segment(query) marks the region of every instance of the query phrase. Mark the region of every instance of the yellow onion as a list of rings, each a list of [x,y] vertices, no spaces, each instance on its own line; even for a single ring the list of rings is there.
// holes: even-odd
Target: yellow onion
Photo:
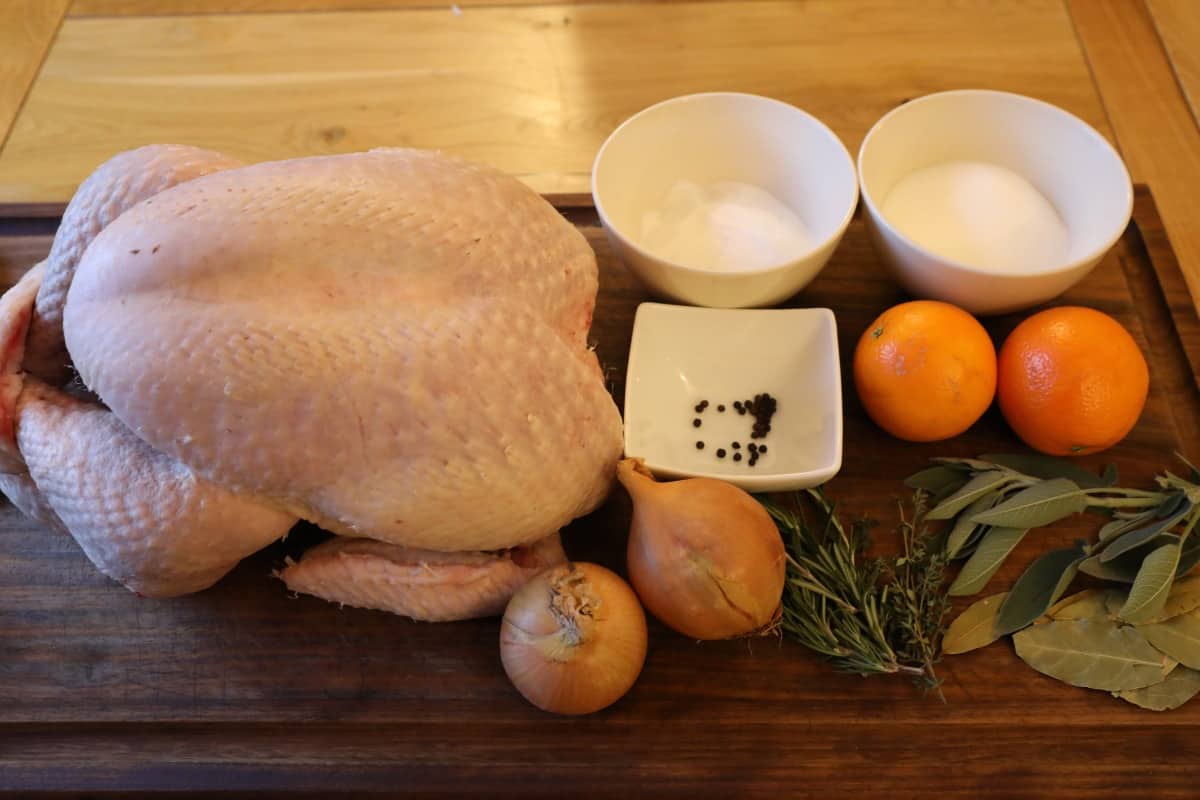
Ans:
[[[543,710],[563,714],[586,714],[605,708],[623,696],[634,684],[642,668],[647,650],[646,617],[632,589],[618,575],[596,564],[577,562],[561,564],[532,577],[511,599],[503,617],[500,640],[501,659],[509,679],[525,698]]]
[[[633,499],[633,516],[627,550],[629,578],[646,609],[663,623],[681,633],[700,640],[722,639],[752,634],[764,630],[779,618],[786,568],[786,554],[779,532],[766,510],[746,492],[728,483],[714,479],[698,478],[658,484],[641,459],[625,459],[618,464],[618,477]]]

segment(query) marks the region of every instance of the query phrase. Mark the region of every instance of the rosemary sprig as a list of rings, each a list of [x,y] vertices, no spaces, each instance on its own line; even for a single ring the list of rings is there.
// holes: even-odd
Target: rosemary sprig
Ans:
[[[783,600],[783,633],[827,658],[837,669],[856,674],[907,674],[924,687],[937,689],[939,682],[935,670],[948,602],[943,589],[944,547],[930,536],[923,525],[924,502],[919,492],[911,520],[901,519],[902,554],[893,558],[866,558],[869,522],[855,522],[848,531],[841,523],[832,504],[819,489],[788,495],[784,500],[759,498],[779,527],[788,552],[789,564]],[[818,523],[810,526],[802,509],[805,499],[817,509]]]

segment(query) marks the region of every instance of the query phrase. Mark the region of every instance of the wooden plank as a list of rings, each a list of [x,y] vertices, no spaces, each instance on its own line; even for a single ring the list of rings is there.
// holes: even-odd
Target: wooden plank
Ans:
[[[424,8],[447,8],[456,4],[461,8],[485,6],[545,5],[544,0],[462,0],[456,3],[450,0],[75,0],[70,11],[70,16],[153,16],[246,13],[268,13],[318,11],[359,11]],[[646,0],[561,0],[555,4],[572,5],[595,2],[646,2]],[[656,2],[692,2],[692,0],[652,0]]]
[[[1134,2],[1095,2],[1091,0],[1069,0],[1070,10],[1122,152],[1134,179],[1152,186],[1160,213],[1194,301],[1200,297],[1200,195],[1195,191],[1200,182],[1200,132],[1181,93],[1149,13],[1141,0]]]
[[[0,150],[6,140],[13,121],[16,117],[71,0],[7,0],[0,4]]]
[[[1165,47],[1178,82],[1189,104],[1194,119],[1200,122],[1200,9],[1194,0],[1146,0],[1158,33]]]
[[[902,100],[928,92],[968,85],[1030,93],[1066,108],[1107,132],[1106,118],[1060,0],[997,4],[983,0],[923,0],[917,3],[861,0],[850,14],[839,0],[799,2],[750,2],[471,8],[458,16],[445,9],[348,14],[291,13],[197,17],[68,18],[0,160],[0,201],[65,200],[88,171],[115,152],[152,141],[181,141],[207,146],[252,160],[400,145],[434,147],[496,165],[544,191],[587,191],[592,159],[605,136],[630,113],[670,96],[705,90],[743,90],[780,97],[820,116],[855,150],[871,123]]]
[[[793,796],[800,786],[813,796],[909,796],[912,788],[952,797],[1194,796],[1194,764],[1200,752],[1200,700],[1172,713],[1152,715],[1100,693],[1071,688],[1030,671],[1005,644],[943,660],[945,705],[899,679],[841,676],[789,641],[694,643],[653,623],[646,671],[629,695],[607,711],[577,720],[538,713],[510,688],[499,665],[495,619],[433,626],[289,595],[269,572],[321,537],[310,525],[245,561],[211,590],[167,601],[137,598],[99,575],[69,538],[50,534],[0,505],[0,790],[24,797],[33,793],[240,790],[331,792],[391,791],[429,798],[476,792],[559,798],[565,785],[580,796],[673,797]],[[1146,287],[1175,265],[1146,190],[1138,188],[1135,224],[1094,272],[1061,299],[1111,312],[1131,330],[1151,361],[1152,392],[1143,418],[1126,441],[1082,464],[1117,463],[1125,484],[1146,485],[1176,450],[1200,452],[1200,396],[1186,359],[1197,347],[1195,310]],[[1020,446],[994,409],[962,438],[918,446],[886,438],[868,421],[847,381],[845,465],[828,489],[849,519],[864,513],[882,521],[875,539],[887,542],[902,477],[930,457],[1011,450]],[[903,298],[872,251],[860,218],[855,219],[829,266],[791,305],[834,308],[844,365],[859,334],[879,310]],[[592,333],[602,362],[613,368],[612,391],[621,398],[632,314],[646,294],[613,256],[590,208],[566,210],[597,252],[602,286]],[[598,512],[568,528],[565,545],[572,556],[621,568],[629,506],[620,490]],[[1078,518],[1030,536],[992,582],[1003,589],[1039,551],[1094,534],[1099,520]],[[48,250],[50,233],[29,234],[29,218],[0,219],[0,261],[10,249],[12,228],[23,230],[13,268],[31,264]],[[998,342],[1022,314],[986,320]]]

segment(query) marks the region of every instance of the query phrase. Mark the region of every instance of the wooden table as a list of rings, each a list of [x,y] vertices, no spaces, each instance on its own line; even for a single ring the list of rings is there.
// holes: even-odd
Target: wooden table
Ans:
[[[0,10],[0,201],[64,201],[93,166],[119,150],[158,140],[194,143],[256,160],[393,145],[435,147],[492,163],[545,191],[585,191],[594,152],[613,127],[638,109],[669,96],[704,90],[740,90],[772,95],[804,107],[829,123],[853,151],[875,119],[903,99],[950,88],[985,87],[1036,95],[1076,113],[1120,145],[1136,182],[1150,184],[1194,297],[1200,296],[1200,140],[1192,110],[1200,96],[1200,13],[1194,0],[733,0],[729,2],[639,2],[551,3],[523,0],[4,0]]]
[[[840,677],[792,645],[725,643],[695,647],[657,628],[648,676],[626,705],[584,720],[553,719],[527,708],[498,675],[488,624],[418,626],[378,614],[342,612],[310,598],[292,602],[263,577],[282,550],[251,559],[212,591],[164,609],[140,603],[95,573],[68,539],[43,539],[2,509],[9,560],[0,575],[36,576],[41,585],[4,584],[15,598],[35,591],[46,618],[0,616],[15,653],[0,652],[0,789],[87,787],[100,791],[244,788],[319,795],[381,787],[439,797],[474,791],[488,795],[764,796],[952,794],[1194,796],[1200,705],[1157,717],[1035,676],[1003,646],[953,660],[944,707],[902,683]],[[436,147],[498,165],[543,191],[586,191],[591,159],[608,132],[633,111],[671,95],[715,88],[774,95],[818,114],[855,150],[874,119],[908,97],[967,85],[1041,96],[1077,114],[1119,145],[1137,181],[1149,184],[1193,295],[1200,295],[1200,139],[1190,103],[1200,97],[1197,14],[1192,0],[920,0],[851,0],[548,4],[462,0],[457,5],[401,0],[7,0],[0,7],[0,202],[62,202],[92,166],[118,150],[151,141],[187,141],[255,160],[392,145]],[[1119,454],[1131,479],[1145,480],[1172,446],[1195,441],[1199,416],[1171,418],[1167,397],[1179,392],[1197,412],[1195,364],[1177,356],[1133,448]],[[893,484],[871,476],[875,454],[861,445],[869,427],[860,417],[847,431],[847,465],[838,489],[853,510],[876,502]],[[844,283],[834,270],[813,301],[859,297],[855,321],[889,297],[887,288]],[[1130,313],[1113,277],[1088,299],[1117,314]],[[1150,350],[1181,345],[1145,319],[1139,335]],[[898,474],[941,450],[917,447],[890,462]],[[837,263],[870,258],[857,227]],[[1155,303],[1180,310],[1188,291],[1178,278]],[[1005,431],[993,413],[984,428],[988,443],[1003,447]],[[1151,250],[1170,257],[1163,229],[1153,224]],[[1188,352],[1200,352],[1194,326],[1182,334]],[[1116,273],[1140,260],[1134,240]],[[995,579],[1010,582],[1031,550]],[[1143,193],[1143,219],[1157,220]],[[699,676],[720,689],[692,689]]]

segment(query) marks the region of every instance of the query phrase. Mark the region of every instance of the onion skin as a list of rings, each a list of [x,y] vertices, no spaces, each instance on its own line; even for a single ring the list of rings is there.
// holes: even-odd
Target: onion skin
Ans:
[[[592,713],[612,704],[632,688],[644,664],[647,648],[646,617],[633,591],[619,576],[599,565],[577,562],[557,565],[532,578],[511,598],[501,623],[500,652],[505,671],[517,690],[532,704],[548,712],[572,715]]]
[[[634,507],[627,552],[629,578],[646,609],[667,626],[692,638],[704,640],[727,639],[766,631],[779,617],[786,570],[786,552],[779,532],[766,510],[746,492],[726,482],[704,477],[658,484],[640,459],[624,459],[618,466],[618,478],[632,497]]]

